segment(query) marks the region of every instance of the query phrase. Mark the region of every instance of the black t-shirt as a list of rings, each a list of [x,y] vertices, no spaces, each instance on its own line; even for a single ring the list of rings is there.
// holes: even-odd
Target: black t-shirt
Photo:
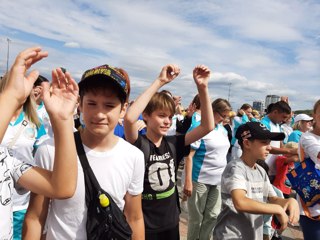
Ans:
[[[181,160],[184,156],[188,154],[190,148],[185,146],[185,135],[164,137],[159,147],[157,147],[149,140],[142,143],[141,139],[147,137],[139,135],[137,141],[133,144],[143,151],[144,147],[140,147],[144,143],[149,143],[149,156],[147,159],[144,178],[144,187],[142,205],[143,212],[146,231],[151,232],[161,232],[176,227],[179,222],[179,211],[177,203],[178,194],[175,192],[171,192],[175,190],[176,174],[176,170],[178,166],[178,160]],[[176,156],[173,156],[166,138],[175,138],[174,141],[175,148]]]

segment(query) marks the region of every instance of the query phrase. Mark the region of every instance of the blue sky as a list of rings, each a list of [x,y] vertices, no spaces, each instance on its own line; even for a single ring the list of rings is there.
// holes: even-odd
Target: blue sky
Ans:
[[[246,101],[251,104],[255,99],[264,101],[267,94],[288,95],[293,110],[304,109],[311,109],[314,102],[319,98],[320,58],[320,1],[316,0],[240,0],[227,0],[223,1],[209,0],[166,0],[158,1],[144,0],[128,1],[120,0],[100,1],[96,0],[90,1],[79,0],[75,1],[10,0],[0,0],[0,75],[6,70],[7,56],[7,38],[10,39],[9,63],[12,63],[17,53],[27,47],[38,45],[49,51],[49,58],[33,66],[48,78],[53,67],[62,66],[68,69],[75,79],[79,80],[83,72],[89,68],[107,63],[127,70],[131,79],[132,89],[131,100],[140,93],[157,77],[162,66],[169,63],[177,63],[181,69],[181,75],[173,82],[165,88],[182,97],[183,106],[187,106],[197,92],[192,78],[192,70],[196,64],[206,64],[212,71],[210,86],[210,94],[213,100],[218,97],[228,98],[229,85],[231,90],[230,102],[235,110]]]

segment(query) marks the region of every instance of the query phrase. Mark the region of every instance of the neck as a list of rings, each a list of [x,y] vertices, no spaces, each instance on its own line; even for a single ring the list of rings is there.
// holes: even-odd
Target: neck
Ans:
[[[241,157],[240,157],[243,162],[248,166],[251,168],[254,168],[255,164],[257,160],[257,159],[252,158],[252,157],[245,153],[243,153]]]
[[[148,131],[148,129],[146,135],[149,140],[153,142],[156,146],[157,147],[159,147],[161,143],[163,136],[155,134],[151,131]]]
[[[97,135],[99,136],[93,134],[86,129],[84,129],[81,133],[81,137],[83,144],[92,149],[96,151],[104,151],[112,149],[118,142],[119,138],[112,133],[112,134],[101,136]]]
[[[21,113],[23,109],[23,107],[19,108],[18,110],[16,110],[11,119],[11,121],[15,121],[19,116]]]

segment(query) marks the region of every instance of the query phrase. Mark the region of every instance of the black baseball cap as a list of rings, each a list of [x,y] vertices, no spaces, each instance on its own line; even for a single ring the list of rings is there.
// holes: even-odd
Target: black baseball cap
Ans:
[[[106,81],[110,81],[114,83],[118,88],[120,92],[121,96],[120,97],[125,103],[125,99],[126,101],[128,94],[129,96],[128,84],[124,76],[113,67],[110,67],[112,66],[106,64],[101,66],[95,67],[84,72],[80,81],[78,84],[80,90],[86,86],[90,81],[100,79]]]
[[[285,138],[285,134],[281,132],[270,132],[265,125],[259,122],[248,122],[244,124],[239,126],[236,133],[236,137],[239,141],[243,141],[245,139],[250,139],[255,140],[253,139],[266,140],[280,141]]]

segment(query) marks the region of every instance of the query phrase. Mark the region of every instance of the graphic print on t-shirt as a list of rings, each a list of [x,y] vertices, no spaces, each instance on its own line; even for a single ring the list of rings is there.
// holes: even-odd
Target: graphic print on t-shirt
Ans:
[[[164,154],[161,155],[153,154],[150,155],[149,161],[147,164],[147,170],[146,172],[148,176],[148,179],[150,186],[151,189],[156,192],[161,192],[165,191],[169,188],[173,188],[175,180],[174,164],[174,160],[171,156],[169,151]]]

